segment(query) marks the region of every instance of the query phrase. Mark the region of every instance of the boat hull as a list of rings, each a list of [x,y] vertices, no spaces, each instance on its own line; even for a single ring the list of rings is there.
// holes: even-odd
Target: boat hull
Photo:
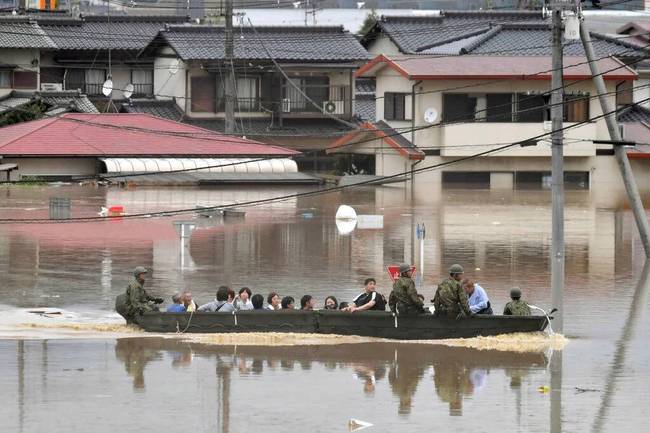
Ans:
[[[362,336],[406,340],[418,340],[477,337],[519,332],[534,332],[543,331],[549,323],[545,316],[477,316],[460,320],[436,318],[429,314],[396,316],[389,312],[372,311],[352,313],[336,311],[295,311],[245,311],[234,313],[174,313],[148,312],[136,319],[136,323],[145,330],[151,332],[225,333],[266,332],[312,333]]]

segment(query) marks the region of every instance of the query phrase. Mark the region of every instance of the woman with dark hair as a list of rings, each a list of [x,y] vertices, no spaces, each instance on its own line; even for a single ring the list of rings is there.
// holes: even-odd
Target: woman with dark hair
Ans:
[[[253,310],[253,306],[250,299],[252,295],[251,291],[248,287],[244,287],[239,290],[238,295],[235,299],[235,309],[238,311],[249,310]]]
[[[325,298],[324,309],[329,310],[337,310],[339,306],[338,304],[338,300],[333,296],[329,296]]]
[[[293,297],[290,296],[286,296],[282,299],[281,303],[281,307],[283,310],[288,309],[294,309],[294,303],[295,301]]]
[[[268,305],[265,308],[268,310],[278,310],[281,308],[280,305],[281,299],[279,295],[275,292],[271,292],[267,297],[267,301]]]

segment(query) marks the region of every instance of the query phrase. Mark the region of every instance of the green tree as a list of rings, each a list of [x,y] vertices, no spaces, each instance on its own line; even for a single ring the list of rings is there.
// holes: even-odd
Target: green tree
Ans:
[[[375,9],[372,9],[366,16],[362,25],[359,31],[359,35],[365,35],[376,23],[379,19],[380,18]]]
[[[10,111],[0,116],[0,127],[22,122],[34,120],[40,118],[47,109],[47,105],[41,101],[35,101]]]

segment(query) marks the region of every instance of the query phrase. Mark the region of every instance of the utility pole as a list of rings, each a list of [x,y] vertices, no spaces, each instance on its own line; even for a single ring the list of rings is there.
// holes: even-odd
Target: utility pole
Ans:
[[[234,67],[233,62],[234,52],[233,29],[233,0],[226,0],[225,9],[225,66],[227,70],[225,72],[224,94],[225,102],[225,134],[235,134],[235,118],[234,114],[236,94],[235,87]]]
[[[563,297],[565,269],[564,216],[564,178],[563,155],[563,72],[562,15],[563,7],[568,5],[556,1],[552,2],[552,54],[551,111],[552,131],[551,135],[552,147],[552,232],[551,263],[552,307],[558,308],[558,312],[554,316],[554,327],[559,332],[563,332]]]
[[[625,148],[621,145],[614,145],[615,157],[617,161],[630,203],[639,233],[641,241],[647,257],[650,257],[650,230],[644,207],[634,177]],[[593,77],[593,81],[598,93],[601,106],[603,113],[608,113],[605,118],[611,140],[618,142],[623,141],[617,121],[616,113],[609,102],[603,76],[600,74],[598,64],[594,61],[595,57],[589,31],[585,26],[584,21],[580,23],[580,35],[587,58],[589,62],[591,72]]]

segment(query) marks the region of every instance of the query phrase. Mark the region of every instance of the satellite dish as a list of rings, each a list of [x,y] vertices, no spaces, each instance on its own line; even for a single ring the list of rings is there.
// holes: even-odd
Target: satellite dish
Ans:
[[[434,108],[429,108],[425,111],[424,116],[424,121],[429,124],[432,124],[437,120],[438,116],[438,111]]]
[[[130,83],[126,85],[123,91],[123,96],[128,99],[129,98],[133,95],[134,89],[134,85]]]
[[[107,97],[111,95],[113,88],[113,81],[110,79],[108,79],[103,83],[102,90],[103,95]]]
[[[170,64],[169,69],[169,73],[173,75],[177,73],[179,69],[179,61],[178,59],[174,59]]]

